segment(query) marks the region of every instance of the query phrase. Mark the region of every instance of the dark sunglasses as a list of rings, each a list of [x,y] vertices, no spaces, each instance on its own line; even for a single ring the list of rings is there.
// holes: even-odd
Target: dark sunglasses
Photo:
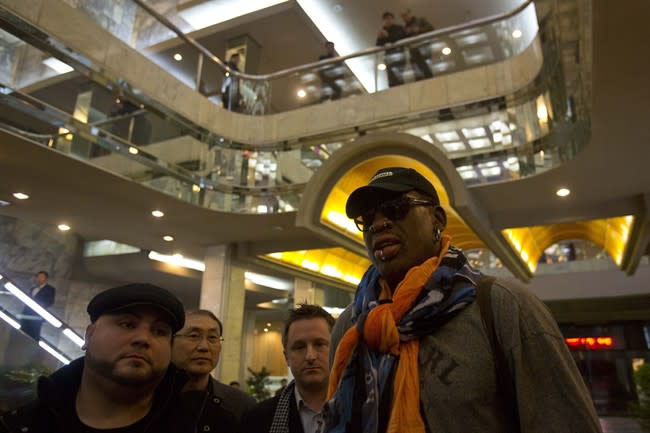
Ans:
[[[376,213],[379,211],[389,220],[395,221],[403,219],[408,213],[413,206],[436,206],[436,203],[430,201],[411,198],[409,197],[400,197],[398,199],[387,201],[357,217],[354,220],[356,226],[361,232],[368,232],[374,221]]]

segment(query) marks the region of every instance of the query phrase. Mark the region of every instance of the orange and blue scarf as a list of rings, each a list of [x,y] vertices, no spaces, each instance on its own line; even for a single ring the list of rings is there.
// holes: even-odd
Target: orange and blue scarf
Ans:
[[[390,411],[386,433],[424,433],[426,429],[420,413],[420,399],[418,361],[419,337],[430,335],[473,301],[476,296],[476,282],[481,278],[481,273],[471,268],[461,250],[450,245],[450,237],[444,236],[440,255],[429,259],[420,265],[410,269],[391,296],[389,289],[373,265],[369,268],[360,283],[355,296],[352,318],[355,325],[348,329],[338,345],[329,380],[328,402],[326,406],[327,433],[346,433],[352,424],[353,407],[361,405],[361,433],[378,433],[380,402],[390,401]],[[355,387],[363,387],[362,394],[366,399],[362,402],[354,401]]]

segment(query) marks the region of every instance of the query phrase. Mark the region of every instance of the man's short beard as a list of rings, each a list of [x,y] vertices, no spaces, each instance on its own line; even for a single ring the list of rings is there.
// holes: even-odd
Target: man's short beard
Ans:
[[[166,370],[157,371],[152,368],[149,374],[143,375],[129,375],[127,376],[116,372],[116,362],[114,362],[99,359],[95,359],[91,353],[87,351],[85,357],[85,367],[88,368],[98,375],[124,386],[139,386],[157,384],[161,380],[164,375]]]

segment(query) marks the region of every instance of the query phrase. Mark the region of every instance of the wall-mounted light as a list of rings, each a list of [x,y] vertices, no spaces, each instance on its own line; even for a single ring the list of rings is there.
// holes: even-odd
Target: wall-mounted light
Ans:
[[[30,196],[24,193],[20,192],[16,192],[12,194],[16,199],[23,200],[29,199]]]
[[[306,91],[303,89],[299,89],[297,92],[297,96],[300,98],[304,98],[306,95]]]

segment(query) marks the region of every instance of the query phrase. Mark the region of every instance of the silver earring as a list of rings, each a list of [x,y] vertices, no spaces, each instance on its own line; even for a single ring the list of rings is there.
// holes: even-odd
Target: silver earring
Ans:
[[[434,242],[437,242],[441,240],[441,229],[438,227],[436,227],[434,233]]]

